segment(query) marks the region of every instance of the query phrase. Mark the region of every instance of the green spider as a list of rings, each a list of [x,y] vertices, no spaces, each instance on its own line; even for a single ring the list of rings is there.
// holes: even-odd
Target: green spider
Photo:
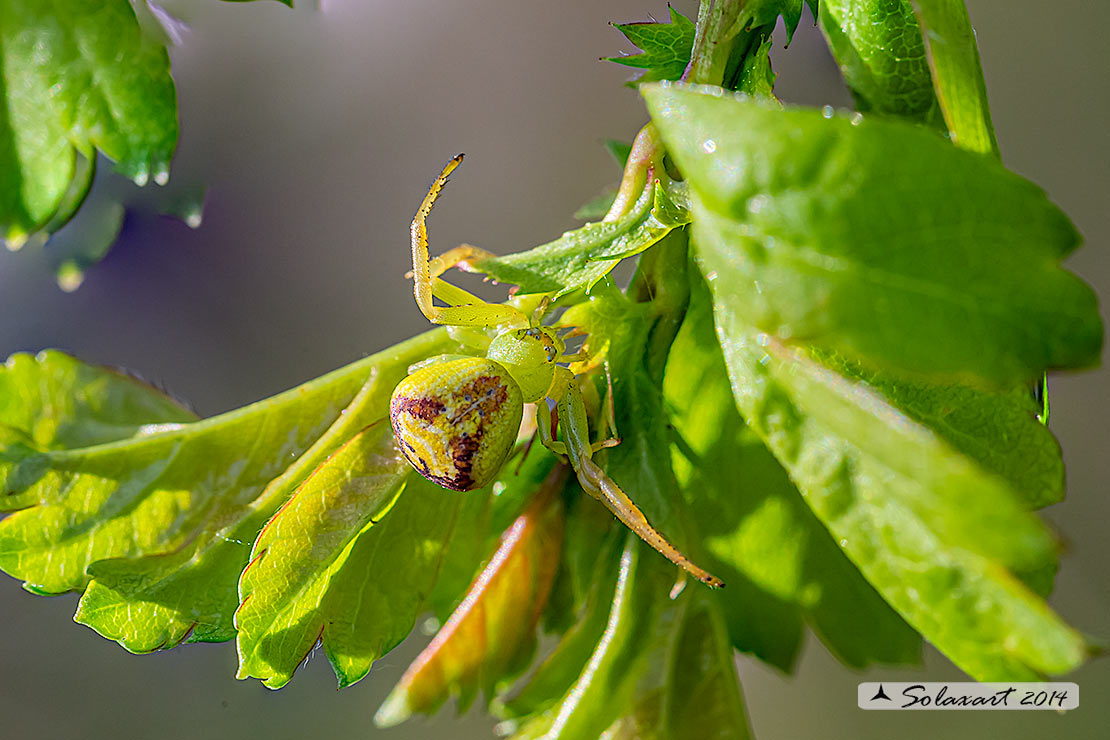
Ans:
[[[616,517],[661,554],[703,583],[719,588],[724,582],[692,562],[649,524],[643,513],[591,457],[598,449],[618,443],[616,439],[590,444],[587,412],[575,374],[563,364],[583,359],[579,354],[567,354],[565,344],[553,328],[539,324],[549,304],[545,297],[531,316],[511,305],[490,304],[438,277],[453,266],[493,255],[470,245],[462,245],[429,260],[426,219],[447,178],[463,159],[462,153],[448,163],[432,185],[415,216],[411,228],[414,292],[418,306],[431,323],[457,327],[453,336],[486,356],[482,357],[442,356],[424,364],[399,383],[391,398],[390,415],[396,441],[405,458],[425,478],[452,490],[467,491],[485,486],[495,478],[517,439],[525,403],[539,404],[535,417],[541,443],[571,464],[583,489],[604,504]],[[546,398],[555,401],[562,441],[554,439]],[[477,329],[494,330],[493,338]],[[449,305],[436,307],[433,297]]]

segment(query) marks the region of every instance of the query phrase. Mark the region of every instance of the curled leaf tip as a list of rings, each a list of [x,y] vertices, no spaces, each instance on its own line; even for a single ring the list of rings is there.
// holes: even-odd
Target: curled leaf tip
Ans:
[[[383,729],[393,727],[405,721],[411,717],[412,711],[408,701],[408,691],[398,684],[392,691],[375,714],[373,720],[375,726]]]

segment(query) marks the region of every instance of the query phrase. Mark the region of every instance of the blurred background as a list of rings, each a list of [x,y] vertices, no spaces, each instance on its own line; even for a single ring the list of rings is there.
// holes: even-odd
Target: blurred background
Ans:
[[[195,231],[144,206],[129,214],[118,243],[72,295],[56,288],[47,248],[0,254],[0,356],[57,346],[88,361],[126,367],[209,416],[276,393],[425,329],[406,280],[408,223],[434,174],[457,151],[468,156],[430,222],[434,253],[466,240],[500,254],[526,249],[576,226],[571,213],[619,175],[599,141],[607,137],[630,140],[646,117],[626,69],[597,59],[632,49],[607,22],[667,17],[662,0],[575,1],[558,3],[332,0],[294,10],[272,3],[177,2],[165,6],[190,24],[181,44],[171,51],[180,104],[181,138],[169,188],[209,187],[203,224]],[[76,598],[34,598],[0,575],[0,714],[5,738],[274,738],[378,736],[369,718],[426,638],[416,634],[354,687],[337,693],[328,661],[319,654],[279,693],[236,679],[233,645],[190,645],[162,654],[136,657],[71,621]],[[1108,194],[1110,190],[1108,4],[1069,0],[969,1],[1005,164],[1039,184],[1073,218],[1089,244],[1067,263],[1105,296],[1110,295]],[[789,677],[742,656],[739,668],[754,730],[758,738],[979,738],[1103,737],[1110,720],[1110,661],[1098,659],[1069,678],[1081,686],[1081,709],[1069,714],[1002,712],[861,712],[854,707],[857,681],[958,679],[963,675],[931,650],[925,668],[850,672],[810,638],[796,674]],[[1069,499],[1046,512],[1068,549],[1052,603],[1079,630],[1110,638],[1108,571],[1110,371],[1052,377],[1052,427],[1062,443],[1068,467]],[[779,94],[790,103],[847,105],[850,100],[807,12],[788,51],[779,33],[774,58]],[[475,713],[459,721],[449,712],[380,734],[394,738],[489,737],[493,722]],[[149,205],[159,193],[138,190],[102,168],[93,199],[112,193]],[[693,18],[696,2],[681,0],[675,6]]]

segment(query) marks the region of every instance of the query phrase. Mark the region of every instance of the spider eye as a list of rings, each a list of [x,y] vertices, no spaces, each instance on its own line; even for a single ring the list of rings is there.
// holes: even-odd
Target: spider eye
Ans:
[[[488,356],[496,361],[524,369],[530,369],[553,363],[562,350],[562,343],[551,329],[544,327],[534,327],[507,332],[495,338],[491,343]]]

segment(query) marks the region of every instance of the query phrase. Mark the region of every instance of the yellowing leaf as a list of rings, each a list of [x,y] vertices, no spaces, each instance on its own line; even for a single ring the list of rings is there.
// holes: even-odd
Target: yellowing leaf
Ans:
[[[375,724],[384,727],[397,725],[415,712],[432,713],[451,695],[460,697],[460,708],[468,703],[480,688],[488,692],[513,666],[514,662],[530,644],[556,572],[562,541],[564,514],[560,493],[568,471],[560,465],[549,475],[533,502],[503,535],[501,545],[471,585],[463,601],[429,645],[414,661],[375,716]]]

